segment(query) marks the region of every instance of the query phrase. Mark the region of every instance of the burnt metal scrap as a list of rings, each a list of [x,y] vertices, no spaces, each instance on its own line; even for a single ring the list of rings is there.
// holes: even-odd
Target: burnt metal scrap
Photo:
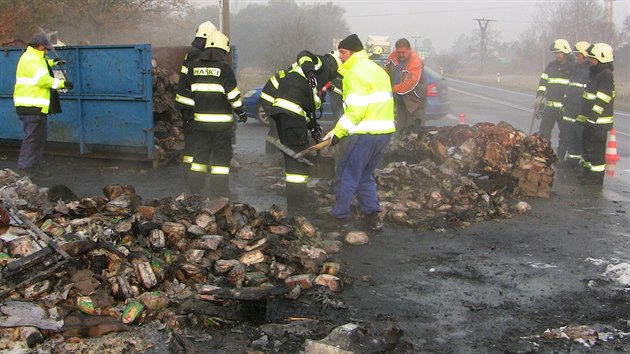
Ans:
[[[10,336],[15,327],[31,338],[27,345],[36,345],[52,337],[94,337],[113,332],[127,331],[132,326],[158,321],[174,332],[180,333],[190,327],[225,326],[243,324],[283,323],[291,319],[329,319],[327,313],[347,309],[336,294],[350,281],[333,257],[340,249],[340,241],[326,239],[308,219],[303,217],[288,218],[277,205],[259,213],[249,205],[222,198],[212,199],[186,194],[145,203],[132,186],[116,184],[103,187],[103,195],[64,201],[60,199],[47,202],[46,189],[40,189],[26,177],[21,177],[9,170],[0,170],[0,192],[14,198],[2,199],[0,233],[0,295],[5,303],[0,309],[4,319],[0,325],[0,337]]]
[[[497,218],[504,218],[529,211],[529,205],[518,198],[523,197],[549,197],[555,172],[551,166],[557,159],[548,140],[535,135],[529,136],[505,123],[480,123],[474,126],[462,125],[443,127],[410,127],[393,139],[385,159],[385,166],[375,171],[384,220],[421,229],[437,229],[445,227],[466,227],[472,222]],[[319,205],[324,206],[334,204],[333,180],[318,180],[310,190]]]

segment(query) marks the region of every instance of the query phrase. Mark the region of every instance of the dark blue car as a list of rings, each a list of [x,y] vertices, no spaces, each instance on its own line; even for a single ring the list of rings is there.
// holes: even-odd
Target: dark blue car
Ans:
[[[427,97],[426,116],[427,120],[433,120],[442,118],[449,113],[450,105],[448,97],[448,86],[444,77],[438,73],[425,66],[424,71],[425,78],[427,82]],[[263,86],[258,86],[245,93],[243,101],[248,116],[255,118],[265,125],[269,125],[269,119],[266,115],[259,102],[260,96]],[[321,119],[325,121],[335,120],[334,118],[330,103],[328,96],[323,104],[323,111]]]

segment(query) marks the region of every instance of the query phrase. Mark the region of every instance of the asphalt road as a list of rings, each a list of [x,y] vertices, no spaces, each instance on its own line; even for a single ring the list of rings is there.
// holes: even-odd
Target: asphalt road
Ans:
[[[540,338],[546,330],[569,325],[585,325],[601,333],[618,331],[629,332],[630,298],[625,290],[629,285],[604,276],[607,265],[616,265],[622,269],[625,262],[630,263],[630,227],[627,167],[623,167],[611,178],[607,178],[603,189],[584,189],[559,175],[550,199],[526,199],[533,208],[528,214],[510,219],[474,224],[467,229],[421,232],[387,224],[383,232],[371,234],[367,246],[344,246],[342,266],[355,281],[341,293],[353,319],[371,321],[378,329],[394,324],[404,331],[403,339],[411,343],[417,352],[442,353],[473,353],[580,352],[605,353],[630,350],[630,340],[623,334],[591,347],[569,340]],[[103,186],[110,183],[130,183],[144,199],[162,198],[186,191],[179,165],[153,169],[150,164],[130,162],[47,156],[47,167],[53,176],[34,180],[43,187],[66,183],[78,196],[100,194]],[[253,120],[238,129],[235,157],[242,167],[234,169],[231,185],[240,200],[262,210],[273,204],[284,206],[284,198],[270,188],[269,167],[274,166],[274,158],[264,153],[265,127]],[[453,114],[434,124],[457,124],[461,112],[469,124],[486,121],[512,120],[517,128],[527,131],[531,114],[528,109],[531,96],[506,91],[490,94],[489,90],[452,81],[450,95]],[[0,168],[15,168],[16,151],[2,152],[8,159],[0,161]],[[619,166],[624,166],[627,155],[623,152]]]

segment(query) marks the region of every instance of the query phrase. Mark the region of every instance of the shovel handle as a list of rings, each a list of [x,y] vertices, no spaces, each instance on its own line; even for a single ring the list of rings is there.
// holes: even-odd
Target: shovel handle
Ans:
[[[312,152],[317,151],[318,151],[331,145],[332,141],[330,140],[325,140],[321,142],[311,146],[301,151],[296,154],[296,157],[300,158]]]

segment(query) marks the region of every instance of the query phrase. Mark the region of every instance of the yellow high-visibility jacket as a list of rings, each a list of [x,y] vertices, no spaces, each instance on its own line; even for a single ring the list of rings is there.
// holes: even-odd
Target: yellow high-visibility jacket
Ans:
[[[333,130],[335,135],[339,138],[355,134],[390,134],[396,131],[394,117],[394,103],[390,79],[382,67],[370,60],[365,49],[355,53],[344,63],[339,67],[338,71],[343,77],[343,98],[345,110]]]
[[[42,114],[48,114],[51,103],[51,89],[65,88],[65,81],[57,79],[51,76],[49,71],[49,67],[54,65],[53,60],[45,57],[45,52],[41,51],[29,46],[19,59],[16,71],[16,81],[13,94],[14,104],[20,114],[20,108],[39,108]]]

